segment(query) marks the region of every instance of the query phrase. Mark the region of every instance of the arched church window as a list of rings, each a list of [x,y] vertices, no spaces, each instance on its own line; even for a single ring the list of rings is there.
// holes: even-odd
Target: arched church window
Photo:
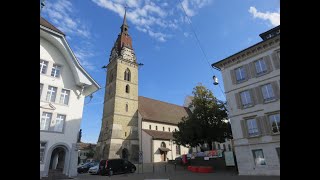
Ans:
[[[161,147],[166,147],[166,146],[165,142],[162,142],[161,145]]]
[[[128,85],[126,85],[126,93],[129,93],[130,91],[130,86]]]
[[[128,104],[126,104],[126,112],[128,112]]]
[[[129,69],[128,67],[124,73],[124,80],[129,81],[131,81],[131,73]]]

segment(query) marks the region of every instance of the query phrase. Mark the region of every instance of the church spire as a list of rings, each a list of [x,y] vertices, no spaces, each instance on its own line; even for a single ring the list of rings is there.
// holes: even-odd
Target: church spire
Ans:
[[[121,26],[121,33],[123,33],[127,35],[128,35],[128,29],[129,27],[126,21],[126,16],[127,6],[125,6],[125,12],[123,20],[123,24]]]
[[[125,6],[125,12],[123,21],[123,25],[126,25],[127,27],[126,16],[127,6]]]

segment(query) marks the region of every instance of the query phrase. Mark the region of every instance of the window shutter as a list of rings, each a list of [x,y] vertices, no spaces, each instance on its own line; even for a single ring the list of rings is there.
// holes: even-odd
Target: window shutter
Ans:
[[[251,78],[251,74],[249,64],[248,64],[244,65],[244,67],[246,76],[246,80],[250,79]]]
[[[253,105],[256,105],[257,103],[256,93],[255,93],[254,89],[249,89],[249,91],[252,102]]]
[[[265,116],[261,116],[257,118],[259,122],[261,130],[260,131],[261,133],[259,134],[263,135],[267,135],[268,133],[267,125],[268,127],[268,125],[266,121],[266,117]]]
[[[248,138],[248,132],[247,127],[246,120],[241,120],[241,126],[242,130],[243,138]]]
[[[263,104],[264,101],[262,93],[261,88],[260,86],[254,88],[255,90],[255,91],[257,103],[258,104]]]
[[[272,54],[272,58],[275,69],[280,69],[280,60],[277,54],[277,52],[273,52]]]
[[[275,82],[271,82],[271,83],[275,96],[276,99],[280,99],[280,91],[279,87],[277,83],[277,81],[273,81]]]
[[[240,93],[235,93],[235,97],[237,106],[238,109],[242,109],[243,105],[242,107],[241,97],[240,99]]]
[[[249,62],[250,69],[251,77],[256,77],[257,72],[256,74],[255,62],[251,62],[250,64]]]
[[[231,78],[233,84],[236,84],[236,76],[234,68],[233,70],[230,70]]]
[[[257,124],[258,129],[259,133],[258,131],[259,135],[263,135],[264,134],[263,125],[261,122],[261,117],[257,117],[256,119],[255,117]]]
[[[273,71],[273,66],[272,68],[271,60],[269,55],[268,55],[263,58],[266,64],[267,69],[268,73],[272,71]]]
[[[270,123],[268,115],[264,115],[266,116],[263,116],[264,121],[262,122],[264,122],[265,130],[265,134],[267,135],[271,135],[272,134],[271,123]]]

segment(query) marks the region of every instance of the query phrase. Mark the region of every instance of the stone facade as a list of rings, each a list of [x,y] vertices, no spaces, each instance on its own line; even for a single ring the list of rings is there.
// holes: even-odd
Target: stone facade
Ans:
[[[97,145],[97,159],[126,158],[134,163],[138,161],[139,146],[138,127],[138,66],[136,62],[136,58],[132,46],[131,38],[128,33],[128,27],[124,19],[124,23],[121,27],[121,32],[111,52],[109,63],[107,66],[107,74],[103,114],[102,125],[99,139]]]

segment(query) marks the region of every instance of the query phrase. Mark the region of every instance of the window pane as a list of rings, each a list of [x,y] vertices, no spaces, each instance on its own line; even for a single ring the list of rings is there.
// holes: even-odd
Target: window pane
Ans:
[[[244,80],[246,77],[246,75],[244,67],[239,67],[241,68],[238,68],[235,70],[236,74],[236,80],[239,81]]]
[[[260,74],[266,72],[267,70],[266,64],[264,60],[262,59],[261,59],[257,61],[256,60],[255,65],[257,73],[258,74]]]
[[[271,84],[267,84],[267,85],[262,86],[262,91],[264,100],[271,100],[275,98],[275,97],[272,86]]]
[[[55,77],[59,77],[60,76],[60,72],[61,66],[57,65],[53,65],[51,73],[51,76]]]
[[[280,114],[274,114],[276,115],[271,115],[270,114],[269,119],[271,126],[273,134],[274,133],[280,133]]]
[[[56,95],[57,91],[57,88],[52,86],[49,86],[48,89],[47,94],[46,101],[55,102]]]
[[[245,91],[240,93],[242,105],[245,107],[251,105],[252,104],[251,97],[249,91]]]
[[[256,121],[255,119],[249,119],[251,120],[247,120],[247,124],[248,132],[249,136],[254,136],[259,135],[259,133]]]
[[[40,73],[45,74],[46,74],[47,69],[48,65],[48,62],[43,60],[40,60]]]
[[[69,100],[70,92],[71,91],[63,89],[61,90],[60,103],[62,104],[66,104],[67,105]]]
[[[52,115],[52,113],[43,112],[40,122],[40,130],[48,130],[49,128],[50,123]]]
[[[63,126],[65,119],[65,115],[58,114],[56,120],[53,131],[60,132],[62,132],[63,128]]]
[[[253,153],[254,158],[256,166],[257,165],[266,165],[264,155],[262,149],[257,149],[259,150],[254,150],[252,151]]]

